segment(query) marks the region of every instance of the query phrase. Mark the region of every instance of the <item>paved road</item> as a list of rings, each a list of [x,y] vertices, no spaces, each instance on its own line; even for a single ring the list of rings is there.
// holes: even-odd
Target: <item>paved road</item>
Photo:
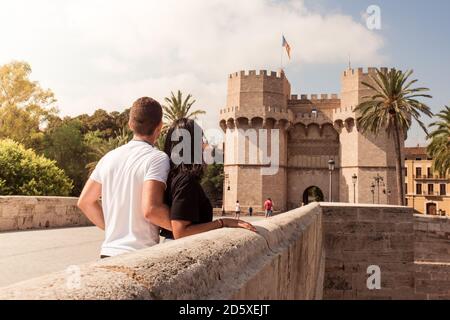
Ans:
[[[72,265],[82,264],[88,262],[95,261],[98,257],[101,244],[103,240],[103,231],[94,227],[84,227],[80,228],[74,228],[0,233],[0,287],[5,286],[52,272],[63,270]],[[260,220],[262,217],[244,217],[243,220],[252,221]]]

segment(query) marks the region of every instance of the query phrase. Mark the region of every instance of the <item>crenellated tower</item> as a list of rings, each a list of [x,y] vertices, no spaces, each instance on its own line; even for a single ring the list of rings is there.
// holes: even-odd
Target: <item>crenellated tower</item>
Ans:
[[[238,199],[244,211],[251,205],[255,210],[261,210],[266,197],[271,197],[277,207],[282,210],[286,210],[286,190],[287,138],[286,134],[292,119],[292,113],[287,107],[287,101],[290,94],[290,84],[283,72],[269,72],[263,70],[259,71],[240,72],[229,75],[228,86],[227,106],[220,111],[220,124],[225,133],[225,172],[224,203],[226,210],[233,211]],[[276,157],[276,163],[264,161],[264,155]],[[271,167],[276,166],[277,170],[273,174],[269,172]],[[266,170],[266,174],[262,174],[262,170]]]
[[[220,124],[225,133],[225,166],[224,203],[226,211],[234,211],[236,199],[240,201],[241,207],[244,211],[250,206],[259,211],[263,209],[264,200],[269,197],[274,200],[276,210],[288,210],[316,198],[322,201],[329,201],[369,203],[378,202],[378,188],[373,195],[370,188],[375,176],[380,176],[384,179],[380,186],[380,204],[396,204],[395,153],[393,140],[383,131],[377,137],[367,134],[363,134],[357,124],[356,106],[372,93],[362,82],[372,83],[370,76],[376,74],[376,68],[366,69],[347,69],[341,76],[341,95],[333,94],[291,95],[291,86],[283,72],[253,71],[242,71],[229,75],[227,102],[226,107],[220,110]],[[331,158],[336,161],[335,171],[331,174],[332,188],[330,195],[330,173],[328,169],[328,162]],[[271,165],[279,168],[273,174],[261,173]],[[272,156],[278,157],[276,163],[266,161]],[[352,179],[355,174],[358,178],[355,186]]]
[[[383,178],[382,187],[380,191],[380,203],[396,204],[397,198],[393,195],[397,194],[397,187],[395,177],[395,151],[393,139],[383,131],[376,137],[367,133],[363,135],[356,121],[359,115],[354,112],[355,107],[363,101],[365,97],[372,95],[373,91],[363,84],[363,82],[375,85],[371,77],[376,75],[376,68],[370,68],[366,71],[360,68],[346,70],[342,75],[341,107],[334,112],[334,121],[340,133],[341,157],[340,198],[342,202],[353,202],[354,192],[352,177],[355,173],[358,177],[356,188],[356,201],[362,203],[372,203],[375,196],[375,202],[378,203],[378,187],[373,195],[370,188],[375,176],[379,175]],[[380,69],[385,72],[389,70],[386,68]],[[387,191],[391,191],[391,198]]]

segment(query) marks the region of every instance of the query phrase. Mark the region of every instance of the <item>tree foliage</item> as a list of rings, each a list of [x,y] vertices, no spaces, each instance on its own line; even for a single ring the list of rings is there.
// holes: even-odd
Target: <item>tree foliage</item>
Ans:
[[[433,165],[434,169],[440,173],[440,175],[444,176],[450,172],[450,107],[445,106],[444,110],[437,114],[438,121],[434,122],[429,127],[434,129],[428,137],[432,139],[427,149],[428,153],[433,159]]]
[[[33,147],[42,136],[40,129],[41,124],[46,121],[49,116],[57,114],[56,100],[52,91],[43,89],[38,82],[31,81],[29,77],[32,71],[30,65],[24,62],[13,62],[0,67],[0,138],[10,138],[23,144],[28,147]]]
[[[170,97],[166,97],[165,100],[166,103],[163,107],[164,115],[164,119],[165,123],[169,126],[176,121],[183,118],[196,119],[200,115],[205,114],[205,111],[201,110],[197,110],[191,111],[192,106],[195,104],[196,100],[193,100],[192,94],[188,94],[183,100],[183,94],[179,89],[176,96],[172,91]]]
[[[374,94],[362,98],[366,100],[358,105],[354,112],[361,114],[357,120],[359,126],[363,132],[370,132],[376,135],[382,130],[386,130],[390,136],[393,135],[396,153],[396,159],[397,185],[399,192],[398,199],[398,203],[403,205],[405,201],[402,169],[401,141],[411,126],[412,118],[415,119],[422,129],[427,132],[425,125],[420,119],[423,114],[431,117],[432,113],[429,107],[425,104],[419,101],[418,98],[431,98],[429,94],[424,94],[430,89],[421,87],[415,88],[411,87],[419,80],[410,80],[413,71],[408,71],[405,73],[399,70],[392,69],[387,72],[383,72],[377,69],[376,76],[370,76],[373,83],[362,82],[364,86],[372,90]]]
[[[73,186],[72,182],[65,174],[63,170],[57,167],[56,162],[38,155],[32,149],[27,149],[22,145],[9,139],[4,140],[0,140],[0,195],[15,195],[38,196],[69,196]]]
[[[204,190],[206,194],[213,204],[217,206],[222,199],[223,192],[224,174],[224,169],[223,164],[213,164],[207,166],[203,177],[201,183]]]

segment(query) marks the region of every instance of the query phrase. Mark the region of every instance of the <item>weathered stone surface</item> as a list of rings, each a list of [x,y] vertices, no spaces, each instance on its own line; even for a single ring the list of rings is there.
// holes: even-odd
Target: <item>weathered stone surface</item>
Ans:
[[[0,299],[321,299],[322,295],[325,264],[325,258],[322,240],[322,224],[321,208],[317,205],[300,209],[257,223],[258,234],[239,229],[222,229],[167,243],[134,253],[104,260],[96,263],[80,266],[80,288],[70,284],[74,276],[61,272],[17,284],[0,290]]]
[[[310,205],[257,223],[258,235],[239,229],[222,229],[173,242],[167,243],[131,254],[81,266],[79,287],[73,285],[73,274],[61,272],[0,289],[0,299],[349,299],[358,300],[375,299],[450,299],[450,242],[447,230],[450,220],[440,218],[413,216],[411,208],[387,207],[322,203]],[[31,207],[16,210],[17,216],[5,218],[4,208],[11,207],[10,203],[6,206],[0,206],[3,221],[11,226],[32,224],[25,212],[29,212]],[[368,290],[367,285],[367,268],[374,265],[381,268],[381,290]],[[46,214],[41,206],[40,224],[55,215],[61,220],[73,209],[64,210],[59,203],[51,202],[48,207],[51,212]],[[24,199],[27,205],[46,205],[46,199]]]
[[[323,204],[324,210],[324,233],[326,257],[324,299],[390,299],[394,297],[404,299],[414,299],[414,245],[413,212],[410,208],[393,207],[355,206],[350,210],[338,207],[341,204]],[[367,268],[373,265],[379,266],[381,270],[381,290],[368,290],[367,285]],[[357,214],[343,216],[343,212],[353,212],[356,210]]]
[[[87,226],[92,224],[90,222],[77,207],[77,198],[55,197],[32,197],[10,196],[0,196],[0,232],[4,231],[27,230],[31,229],[54,228],[78,226]]]

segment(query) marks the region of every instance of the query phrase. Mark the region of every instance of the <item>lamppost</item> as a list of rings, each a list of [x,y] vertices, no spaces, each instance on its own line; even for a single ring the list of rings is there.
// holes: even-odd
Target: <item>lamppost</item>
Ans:
[[[333,202],[332,189],[332,174],[335,169],[335,163],[334,159],[330,159],[328,162],[329,174],[329,181],[330,179],[329,186],[329,194],[330,202]]]
[[[390,197],[392,193],[390,189],[388,189],[384,188],[383,193],[387,195],[387,204],[391,203],[390,202]],[[383,185],[385,188],[384,182]]]
[[[375,189],[375,185],[372,181],[372,183],[370,187],[372,195],[373,203],[374,205],[375,203],[375,195],[374,197]]]
[[[354,192],[354,203],[356,203],[356,186],[357,180],[358,178],[356,174],[353,174],[352,179],[353,186]]]
[[[225,183],[227,187],[227,191],[230,191],[231,189],[230,185],[229,176],[228,174],[225,174]]]
[[[375,179],[374,180],[377,186],[377,201],[379,205],[380,203],[380,182],[381,184],[384,180],[383,177],[381,177],[377,172],[377,176],[373,178]]]

